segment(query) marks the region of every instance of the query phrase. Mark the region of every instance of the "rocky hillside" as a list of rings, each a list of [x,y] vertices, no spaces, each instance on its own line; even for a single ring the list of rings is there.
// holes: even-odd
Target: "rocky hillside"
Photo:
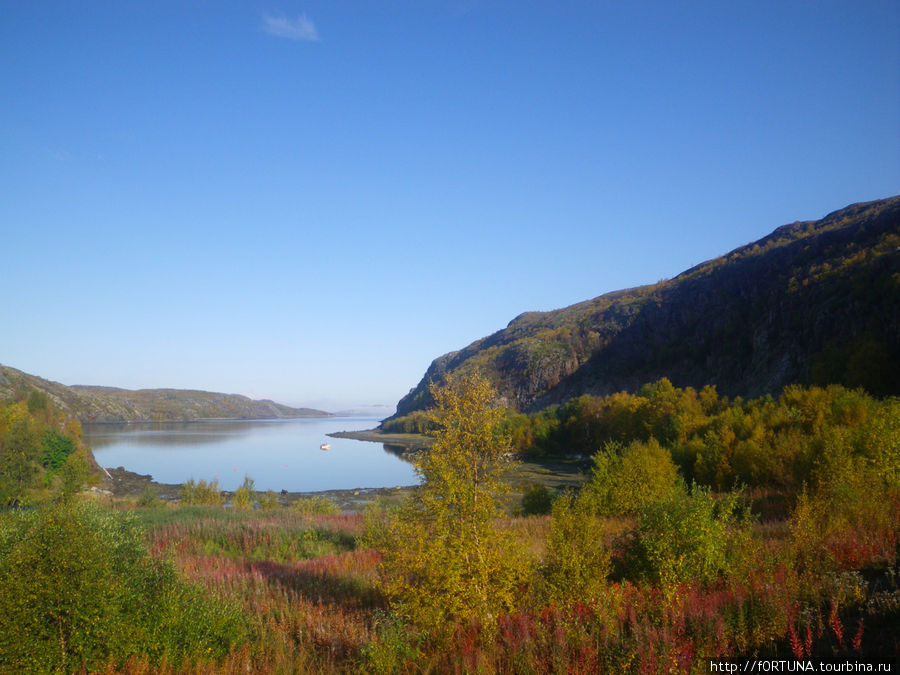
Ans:
[[[447,373],[479,369],[491,378],[508,404],[519,410],[535,410],[585,393],[604,394],[635,388],[665,376],[677,386],[715,384],[724,395],[756,396],[778,392],[786,383],[835,383],[864,387],[876,395],[900,394],[900,196],[874,202],[851,205],[820,220],[783,225],[766,237],[657,284],[614,292],[556,311],[522,313],[504,329],[433,361],[420,383],[398,403],[397,417],[430,406],[429,382],[441,382]]]
[[[293,408],[267,400],[253,400],[245,396],[192,390],[162,389],[127,390],[109,387],[75,385],[67,386],[0,365],[0,400],[11,398],[26,390],[43,391],[59,409],[82,422],[153,421],[179,420],[186,421],[205,419],[261,419],[319,417],[330,416],[330,413],[307,408]]]

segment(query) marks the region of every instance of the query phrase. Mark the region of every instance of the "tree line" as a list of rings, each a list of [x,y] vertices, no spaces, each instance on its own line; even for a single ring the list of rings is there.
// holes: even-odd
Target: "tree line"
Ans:
[[[754,399],[730,398],[719,395],[714,386],[677,388],[666,378],[642,387],[635,393],[622,392],[606,396],[584,395],[529,415],[506,410],[501,426],[510,439],[512,449],[524,457],[592,456],[608,444],[656,443],[668,451],[685,480],[721,490],[739,485],[796,490],[811,479],[814,467],[825,458],[839,462],[841,454],[879,468],[888,475],[900,472],[895,448],[900,444],[900,399],[878,399],[861,390],[835,385],[825,387],[792,385],[785,388],[778,399],[768,395]],[[427,412],[421,411],[382,424],[385,431],[427,433],[435,428]]]

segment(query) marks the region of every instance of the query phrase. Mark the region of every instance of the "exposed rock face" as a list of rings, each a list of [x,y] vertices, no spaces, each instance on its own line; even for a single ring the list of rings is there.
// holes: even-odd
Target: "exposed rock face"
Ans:
[[[31,375],[6,366],[0,366],[0,399],[15,397],[17,390],[28,388],[43,391],[58,408],[82,422],[159,421],[173,420],[184,421],[204,419],[269,419],[331,416],[326,412],[305,408],[293,408],[267,400],[252,400],[245,396],[192,390],[166,389],[127,390],[109,387],[76,385],[68,386]]]
[[[865,387],[875,394],[900,394],[900,196],[884,200],[850,206],[815,222],[799,222],[777,228],[771,235],[686,271],[670,281],[611,293],[553,312],[528,312],[514,319],[506,328],[433,362],[418,386],[398,403],[397,417],[430,406],[429,382],[441,382],[449,372],[480,369],[491,378],[508,404],[519,410],[533,410],[586,393],[597,394],[636,390],[641,384],[667,376],[676,386],[716,385],[720,392],[734,397],[777,393],[788,383],[836,383]]]

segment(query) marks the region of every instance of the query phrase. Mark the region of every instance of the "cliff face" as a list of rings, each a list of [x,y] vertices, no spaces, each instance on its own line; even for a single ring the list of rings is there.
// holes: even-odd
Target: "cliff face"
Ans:
[[[637,389],[641,384],[667,376],[676,386],[716,385],[722,394],[748,396],[776,393],[788,383],[835,383],[864,387],[876,394],[900,394],[900,197],[849,206],[818,221],[781,226],[768,236],[657,284],[615,292],[556,311],[523,313],[502,330],[434,361],[419,384],[398,403],[397,416],[430,406],[429,382],[442,382],[447,373],[479,369],[490,377],[508,404],[519,410],[535,410],[585,393],[600,394]]]
[[[17,391],[27,388],[43,391],[59,409],[82,422],[157,421],[175,420],[186,421],[205,419],[268,419],[330,416],[330,413],[306,408],[292,408],[267,400],[253,400],[244,396],[192,390],[166,389],[127,390],[109,387],[75,385],[68,386],[53,382],[4,366],[0,366],[0,399],[14,397]]]

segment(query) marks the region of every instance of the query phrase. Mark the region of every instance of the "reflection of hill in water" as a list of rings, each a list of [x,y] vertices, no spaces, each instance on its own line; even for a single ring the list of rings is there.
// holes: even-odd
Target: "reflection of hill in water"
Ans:
[[[402,460],[407,462],[413,464],[410,451],[408,447],[399,445],[383,444],[384,451],[398,457]]]
[[[239,438],[250,434],[252,430],[267,424],[253,421],[200,421],[196,422],[167,422],[119,423],[83,426],[83,435],[85,443],[93,450],[101,449],[127,438],[128,442],[136,445],[173,446],[196,445],[222,442],[223,438]]]

